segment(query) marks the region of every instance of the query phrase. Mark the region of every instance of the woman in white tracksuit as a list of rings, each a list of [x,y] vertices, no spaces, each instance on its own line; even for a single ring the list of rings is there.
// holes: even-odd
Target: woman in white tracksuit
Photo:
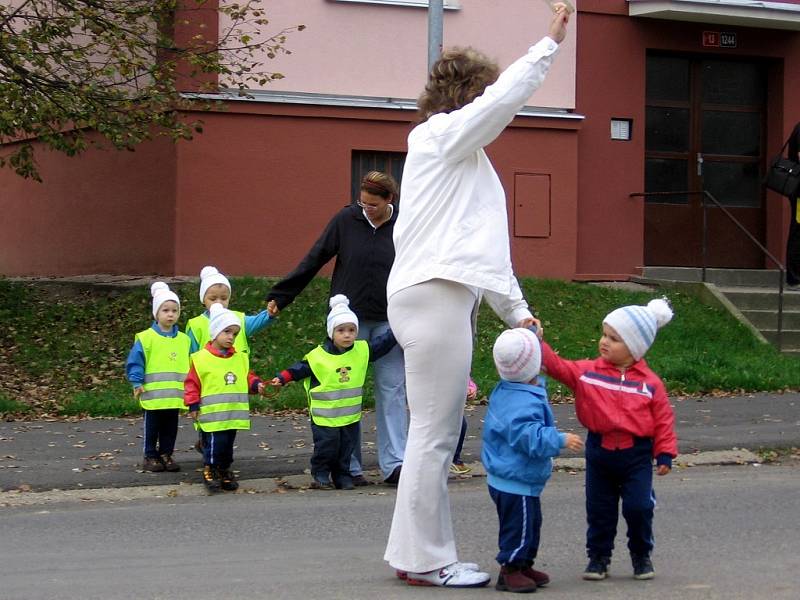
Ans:
[[[423,121],[410,133],[400,201],[401,209],[394,231],[396,256],[387,285],[389,323],[404,351],[410,424],[406,451],[385,558],[409,584],[472,587],[486,585],[491,578],[474,564],[458,562],[447,490],[448,469],[457,442],[463,409],[464,383],[469,376],[472,354],[472,318],[482,296],[509,327],[542,325],[531,316],[511,267],[505,192],[483,148],[497,137],[543,81],[559,44],[565,37],[569,12],[558,6],[547,35],[497,77],[497,66],[472,49],[447,50],[434,66],[428,83],[418,103]]]

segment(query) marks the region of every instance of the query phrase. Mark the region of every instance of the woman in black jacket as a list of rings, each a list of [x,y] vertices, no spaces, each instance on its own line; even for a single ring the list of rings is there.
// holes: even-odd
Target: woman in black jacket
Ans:
[[[384,334],[389,328],[387,313],[386,283],[394,258],[393,230],[397,217],[397,208],[394,203],[398,195],[398,186],[392,175],[372,170],[361,180],[359,201],[343,208],[334,216],[312,248],[293,271],[274,286],[267,296],[268,311],[274,316],[296,298],[326,263],[336,258],[329,295],[344,294],[349,298],[350,309],[359,317],[359,338],[370,340]],[[399,479],[405,449],[408,425],[405,385],[405,369],[402,350],[398,345],[385,356],[373,363],[373,376],[375,395],[378,460],[385,482],[395,485]],[[360,434],[350,468],[355,486],[368,484],[362,472]]]

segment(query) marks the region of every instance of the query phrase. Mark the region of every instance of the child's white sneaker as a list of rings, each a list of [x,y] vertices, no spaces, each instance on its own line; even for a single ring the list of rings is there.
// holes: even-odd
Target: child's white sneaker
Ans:
[[[478,565],[469,563],[459,563],[457,562],[440,569],[424,573],[418,573],[408,572],[406,579],[409,585],[424,586],[435,586],[464,588],[471,587],[481,587],[487,585],[491,579],[489,574],[477,570]],[[468,566],[475,566],[475,570],[466,567]]]

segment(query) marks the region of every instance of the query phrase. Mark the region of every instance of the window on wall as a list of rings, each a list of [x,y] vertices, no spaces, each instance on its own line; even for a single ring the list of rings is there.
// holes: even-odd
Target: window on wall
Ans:
[[[352,154],[351,169],[351,199],[354,203],[359,197],[360,187],[360,183],[363,177],[369,172],[375,170],[385,172],[390,174],[401,184],[402,173],[406,155],[405,153],[397,152],[389,152],[362,150],[353,150]]]

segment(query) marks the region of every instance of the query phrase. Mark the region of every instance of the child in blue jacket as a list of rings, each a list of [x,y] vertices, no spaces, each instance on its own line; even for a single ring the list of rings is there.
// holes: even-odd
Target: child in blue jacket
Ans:
[[[539,497],[552,472],[552,457],[559,455],[561,449],[580,450],[584,444],[578,435],[560,432],[556,427],[544,384],[538,377],[541,364],[541,348],[537,335],[528,329],[518,328],[504,331],[497,339],[493,349],[494,362],[501,380],[491,393],[483,430],[482,461],[485,467],[490,495],[496,506],[499,522],[499,552],[496,558],[501,567],[496,586],[497,591],[530,592],[550,582],[549,575],[532,568],[538,549],[542,517]]]

